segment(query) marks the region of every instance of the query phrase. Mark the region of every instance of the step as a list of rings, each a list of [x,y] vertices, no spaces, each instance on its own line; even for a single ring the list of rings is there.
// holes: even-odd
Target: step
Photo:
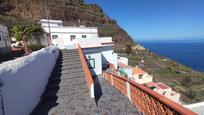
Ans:
[[[85,71],[81,68],[82,69],[76,69],[78,70],[74,69],[76,70],[73,69],[71,72],[70,70],[64,71],[61,72],[62,76],[63,74],[67,74],[78,73],[81,73]]]
[[[58,88],[55,87],[46,89],[46,90],[42,96],[42,99],[46,99],[44,100],[55,98],[57,97],[58,98],[61,96],[69,96],[69,95],[71,96],[85,93],[89,92],[88,87],[86,84],[75,84],[71,85],[67,86],[68,85],[62,86]]]
[[[59,65],[54,68],[54,69],[58,69],[61,68],[62,70],[65,69],[78,68],[82,68],[82,65],[80,64],[72,65],[68,64],[65,66]]]
[[[74,50],[61,50],[62,53],[69,52],[78,52],[78,50],[76,49],[72,49]]]

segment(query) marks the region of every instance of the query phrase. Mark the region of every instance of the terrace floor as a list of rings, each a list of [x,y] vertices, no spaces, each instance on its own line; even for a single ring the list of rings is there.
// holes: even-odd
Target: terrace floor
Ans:
[[[100,114],[107,115],[105,114],[122,115],[126,114],[130,115],[134,115],[139,114],[135,108],[130,102],[127,97],[123,96],[118,90],[113,87],[100,76],[94,77],[95,91],[95,100],[91,99],[89,91],[87,86],[85,77],[77,50],[66,50],[61,53],[51,76],[48,84],[45,91],[42,96],[40,102],[33,111],[30,115],[70,115],[75,114],[79,115],[86,114],[96,115]]]

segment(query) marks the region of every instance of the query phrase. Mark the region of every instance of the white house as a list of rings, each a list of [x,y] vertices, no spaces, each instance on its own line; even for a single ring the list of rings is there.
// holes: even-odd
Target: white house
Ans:
[[[118,56],[118,63],[121,63],[126,65],[127,67],[128,63],[128,58],[124,57],[122,57]]]
[[[6,27],[2,25],[0,25],[0,55],[2,55],[7,53],[11,51],[11,40],[10,40],[8,31],[7,27]]]
[[[45,31],[45,32],[50,33],[51,39],[51,44],[57,46],[61,49],[74,49],[76,48],[76,44],[80,44],[86,57],[87,61],[87,62],[92,73],[92,75],[97,75],[102,74],[102,68],[105,64],[112,63],[117,69],[117,54],[113,51],[112,47],[114,44],[112,40],[112,37],[99,37],[98,34],[98,28],[96,27],[75,26],[63,26],[63,22],[59,20],[50,20],[42,19],[40,22]]]
[[[151,83],[147,83],[146,86],[150,88],[154,91],[170,99],[175,102],[180,103],[180,94],[172,90],[172,88],[162,83],[149,82]]]
[[[153,77],[146,72],[139,68],[135,67],[132,68],[133,73],[130,79],[131,79],[136,82],[140,84],[143,84],[148,83],[153,81]]]

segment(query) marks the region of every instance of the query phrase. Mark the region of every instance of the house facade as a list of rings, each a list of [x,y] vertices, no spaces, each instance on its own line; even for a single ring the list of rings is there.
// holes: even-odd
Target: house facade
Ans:
[[[162,83],[161,83],[149,82],[151,83],[147,83],[146,86],[156,92],[174,101],[175,102],[180,103],[180,94],[172,90],[172,88]]]
[[[97,75],[102,74],[102,69],[106,64],[111,63],[116,67],[117,67],[117,54],[113,51],[112,47],[114,44],[112,40],[112,37],[99,37],[98,34],[98,28],[96,27],[75,26],[63,26],[63,22],[60,20],[50,20],[42,19],[40,22],[42,26],[46,33],[50,33],[50,38],[51,44],[57,46],[61,49],[75,49],[78,43],[81,47],[86,57],[87,62],[89,66],[90,72],[91,70],[92,75]]]
[[[2,25],[0,25],[0,56],[4,54],[9,53],[11,50],[11,40],[10,40],[8,31],[7,27],[6,27]]]
[[[137,83],[142,84],[148,83],[153,81],[153,77],[146,72],[139,68],[135,67],[128,66],[125,64],[121,62],[118,62],[118,65],[119,75],[127,77],[127,78],[132,80],[133,81]]]
[[[153,81],[153,77],[146,72],[139,68],[135,67],[133,69],[132,67],[133,75],[131,76],[131,80],[132,80],[140,84],[143,84],[148,83]]]

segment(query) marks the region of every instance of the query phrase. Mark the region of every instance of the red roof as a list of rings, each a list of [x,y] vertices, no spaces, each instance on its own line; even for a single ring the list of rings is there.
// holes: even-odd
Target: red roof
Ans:
[[[145,85],[150,88],[151,87],[156,86],[157,83],[153,82],[148,82],[150,83],[146,83]]]
[[[138,75],[142,74],[146,73],[146,72],[139,68],[135,67],[131,69],[133,69],[133,74],[138,74],[136,75],[140,74]]]
[[[169,89],[170,87],[162,83],[149,82],[151,83],[146,83],[146,86],[150,88],[152,87],[156,87],[162,89]]]
[[[157,83],[157,86],[162,89],[169,89],[170,87],[162,83]]]

